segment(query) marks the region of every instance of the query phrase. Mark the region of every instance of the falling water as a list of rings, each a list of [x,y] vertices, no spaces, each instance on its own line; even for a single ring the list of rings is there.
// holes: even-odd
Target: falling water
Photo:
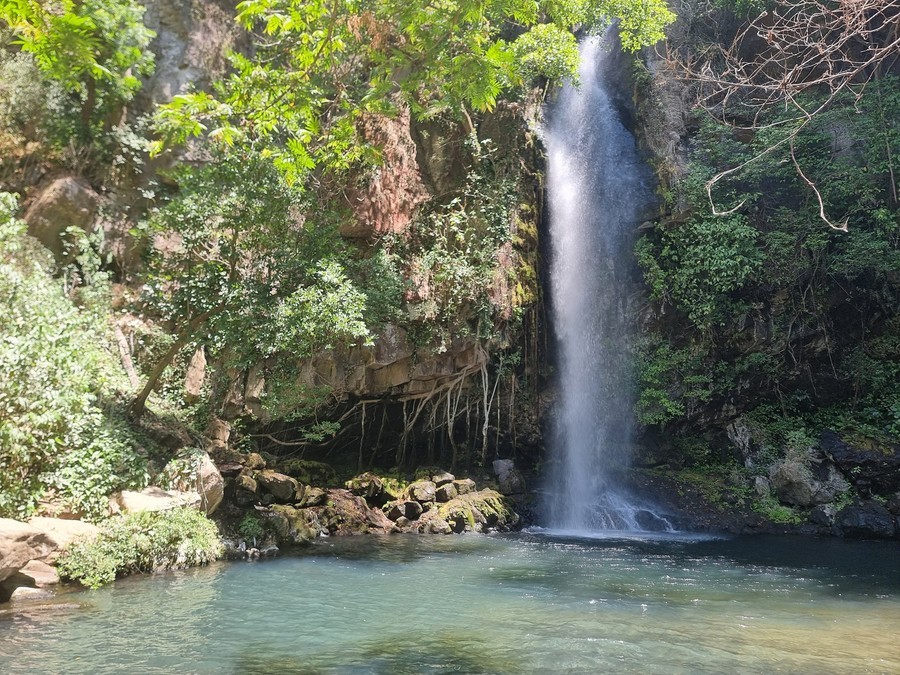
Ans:
[[[639,156],[634,137],[623,124],[613,97],[618,51],[611,38],[590,38],[582,42],[578,85],[565,84],[550,111],[545,137],[548,154],[548,190],[552,254],[550,271],[554,327],[558,338],[559,378],[554,457],[545,509],[551,529],[580,532],[611,530],[665,529],[666,525],[622,488],[620,470],[627,466],[631,452],[632,406],[626,308],[635,226],[655,200],[649,170]]]

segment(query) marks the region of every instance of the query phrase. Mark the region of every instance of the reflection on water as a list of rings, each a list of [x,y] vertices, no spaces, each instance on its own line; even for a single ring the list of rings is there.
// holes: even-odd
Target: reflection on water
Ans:
[[[635,672],[781,672],[804,673],[900,672],[900,647],[895,640],[900,621],[900,547],[895,543],[764,537],[718,540],[623,538],[599,541],[527,532],[517,536],[361,537],[325,540],[296,555],[262,563],[221,564],[198,570],[124,580],[102,591],[64,594],[55,612],[44,606],[0,616],[0,671],[16,673],[210,673]]]

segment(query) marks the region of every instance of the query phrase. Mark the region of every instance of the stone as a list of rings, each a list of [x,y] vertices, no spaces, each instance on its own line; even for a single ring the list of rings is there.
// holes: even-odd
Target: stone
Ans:
[[[457,491],[458,495],[464,495],[476,491],[476,484],[474,480],[468,478],[464,479],[458,479],[453,481],[453,484]]]
[[[305,488],[303,498],[298,502],[298,506],[302,508],[317,506],[321,506],[325,504],[327,500],[327,493],[324,489],[310,486]]]
[[[499,490],[503,495],[511,495],[522,494],[526,492],[526,485],[523,477],[518,470],[514,470],[498,478]]]
[[[454,486],[452,482],[439,486],[436,491],[435,496],[437,502],[447,502],[458,496],[458,492],[455,486]]]
[[[71,176],[65,176],[54,180],[40,191],[25,214],[24,219],[28,226],[28,232],[53,253],[57,260],[67,259],[67,229],[73,227],[89,233],[94,229],[94,221],[100,202],[100,197],[84,179]]]
[[[521,519],[514,511],[508,499],[503,495],[494,490],[485,489],[479,491],[460,496],[437,506],[437,515],[448,522],[455,532],[472,531],[482,531],[486,529],[494,529],[500,531],[508,531],[518,528],[521,524]]]
[[[402,516],[395,520],[395,526],[401,530],[406,530],[411,525],[411,521],[407,518]]]
[[[817,467],[824,480],[817,478],[809,467],[802,462],[793,460],[786,460],[774,465],[770,471],[771,485],[778,499],[783,503],[805,507],[828,503],[832,501],[840,494],[849,488],[849,484],[830,466]]]
[[[196,490],[201,496],[201,504],[207,516],[211,515],[220,505],[224,497],[224,480],[222,475],[207,453],[203,453],[196,477]]]
[[[309,485],[326,486],[332,486],[336,480],[336,474],[333,468],[326,463],[308,460],[295,459],[279,462],[277,469],[281,472],[295,478],[301,483]]]
[[[408,486],[406,490],[406,494],[408,498],[419,502],[433,502],[435,499],[436,487],[434,483],[430,481],[421,480],[413,483]]]
[[[18,574],[29,578],[31,581],[30,585],[39,588],[55,585],[59,583],[60,579],[54,567],[40,560],[32,560],[19,570]]]
[[[442,472],[432,476],[432,482],[434,482],[437,487],[450,483],[454,482],[455,476],[448,472]]]
[[[243,463],[246,468],[252,470],[262,470],[266,468],[266,460],[259,454],[254,452],[247,454],[243,462]]]
[[[241,506],[246,506],[258,502],[258,486],[257,481],[247,474],[239,474],[234,481],[234,499],[235,503]]]
[[[112,514],[124,513],[151,512],[164,511],[182,507],[188,507],[201,509],[201,495],[195,491],[164,490],[156,486],[150,486],[140,491],[131,491],[127,490],[115,493],[110,498],[110,510]]]
[[[44,558],[56,549],[55,543],[48,534],[33,526],[13,519],[0,518],[0,582],[16,573],[30,561]]]
[[[817,525],[831,528],[830,527],[834,524],[835,509],[832,505],[819,505],[810,510],[809,521]]]
[[[355,477],[348,481],[345,485],[353,494],[363,497],[368,503],[381,506],[391,500],[397,498],[386,487],[384,483],[380,477],[370,472],[366,472]]]
[[[331,489],[327,491],[328,498],[325,505],[306,509],[315,514],[321,524],[327,529],[330,534],[345,535],[369,533],[390,533],[395,524],[385,516],[381,509],[377,508],[373,509],[360,497],[354,495],[345,489]]]
[[[206,376],[206,367],[207,363],[203,346],[200,346],[192,356],[189,362],[185,376],[184,386],[185,396],[185,401],[190,404],[194,403],[200,398],[205,380]]]
[[[389,519],[396,522],[402,517],[410,521],[416,520],[423,512],[422,506],[419,502],[407,500],[396,500],[385,504],[382,510]]]
[[[14,588],[9,598],[11,602],[40,600],[49,598],[54,595],[53,591],[45,588],[37,588],[25,586]]]
[[[60,552],[65,550],[75,541],[92,539],[99,535],[101,529],[94,524],[78,520],[74,520],[44,517],[34,517],[29,520],[29,525],[45,533],[52,544],[55,550],[44,559],[48,562],[53,562]]]
[[[427,528],[427,533],[432,534],[453,534],[453,529],[447,521],[441,518],[434,518],[429,521]]]
[[[302,499],[302,488],[296,479],[286,475],[270,470],[260,471],[255,477],[260,487],[271,494],[277,502],[288,503],[296,500]]]
[[[231,426],[228,422],[216,417],[211,420],[207,426],[204,435],[211,445],[216,447],[227,448],[231,433]]]
[[[870,538],[883,539],[893,538],[896,534],[894,518],[884,506],[874,501],[863,501],[846,507],[839,512],[835,519],[835,525],[844,537],[868,539]]]

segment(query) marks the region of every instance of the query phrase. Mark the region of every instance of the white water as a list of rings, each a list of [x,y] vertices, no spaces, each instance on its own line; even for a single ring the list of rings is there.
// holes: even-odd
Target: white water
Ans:
[[[623,65],[613,39],[590,38],[582,43],[578,85],[566,84],[548,113],[550,122],[544,134],[548,155],[548,192],[550,221],[552,318],[558,341],[558,381],[557,422],[545,511],[550,528],[569,533],[614,530],[668,529],[667,524],[626,492],[617,473],[627,465],[631,454],[632,404],[626,307],[635,227],[654,200],[648,168],[641,160],[633,136],[623,124],[613,100],[614,74]]]

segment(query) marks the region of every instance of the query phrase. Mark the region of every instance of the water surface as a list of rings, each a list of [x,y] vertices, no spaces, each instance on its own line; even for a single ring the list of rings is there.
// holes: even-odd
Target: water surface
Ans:
[[[821,673],[900,672],[900,546],[894,543],[759,537],[730,540],[592,539],[523,534],[498,536],[369,536],[323,540],[295,555],[259,563],[222,563],[203,569],[123,580],[104,590],[64,594],[62,608],[37,607],[0,616],[0,671],[15,673],[476,673],[612,672],[661,673]]]

